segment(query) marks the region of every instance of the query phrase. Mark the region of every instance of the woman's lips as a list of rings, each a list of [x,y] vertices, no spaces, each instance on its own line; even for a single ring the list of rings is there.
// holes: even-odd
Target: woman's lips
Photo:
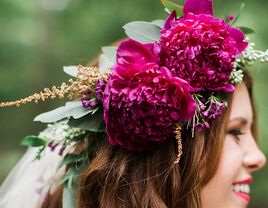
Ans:
[[[247,194],[242,192],[238,192],[233,190],[234,193],[238,196],[244,200],[248,203],[250,202],[250,196]]]
[[[251,177],[244,180],[235,182],[234,181],[233,185],[246,184],[252,184],[253,180],[253,178]]]
[[[247,202],[248,204],[250,201],[250,195],[249,197],[250,192],[250,188],[249,186],[253,181],[252,177],[246,179],[245,180],[239,181],[233,183],[232,190],[236,195],[237,196],[241,198]]]

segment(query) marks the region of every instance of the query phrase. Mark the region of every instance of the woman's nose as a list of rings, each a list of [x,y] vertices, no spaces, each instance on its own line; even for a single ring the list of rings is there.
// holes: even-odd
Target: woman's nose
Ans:
[[[252,141],[248,147],[245,153],[244,160],[244,164],[249,171],[252,172],[256,171],[260,169],[265,166],[266,162],[266,157],[262,151],[259,148],[254,139],[250,140]]]

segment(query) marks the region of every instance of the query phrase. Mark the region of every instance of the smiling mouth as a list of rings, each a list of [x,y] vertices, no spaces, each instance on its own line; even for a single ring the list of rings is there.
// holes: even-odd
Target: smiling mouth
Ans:
[[[249,184],[234,184],[236,185],[232,185],[232,190],[236,195],[244,200],[249,203],[250,201],[250,188]]]

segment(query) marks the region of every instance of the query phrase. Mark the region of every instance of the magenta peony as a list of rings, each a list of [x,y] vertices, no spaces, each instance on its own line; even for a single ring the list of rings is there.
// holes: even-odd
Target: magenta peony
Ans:
[[[150,149],[155,145],[163,142],[174,135],[174,125],[179,122],[191,120],[195,112],[196,106],[193,98],[189,92],[189,86],[187,82],[179,78],[174,77],[166,67],[160,67],[155,63],[157,50],[153,45],[143,45],[133,40],[129,40],[123,42],[119,47],[117,57],[117,63],[113,68],[113,72],[110,76],[104,92],[103,107],[104,105],[104,118],[109,141],[113,145],[119,145],[130,151],[140,151]]]
[[[208,90],[217,91],[222,90],[226,92],[234,91],[234,86],[229,83],[229,77],[232,70],[234,69],[233,64],[237,55],[241,53],[247,46],[243,32],[229,25],[222,20],[212,16],[212,0],[186,0],[184,7],[184,17],[176,20],[174,13],[169,16],[162,31],[162,36],[160,42],[161,47],[160,60],[160,65],[169,68],[174,76],[179,77],[190,83],[191,89],[192,92],[204,90]]]

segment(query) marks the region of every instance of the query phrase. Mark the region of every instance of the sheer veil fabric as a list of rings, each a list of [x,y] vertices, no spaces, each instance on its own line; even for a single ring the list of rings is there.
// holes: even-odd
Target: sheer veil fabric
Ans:
[[[35,155],[37,150],[34,148],[29,148],[8,176],[3,183],[0,188],[0,208],[40,208],[43,201],[46,197],[48,191],[51,185],[55,182],[59,164],[62,158],[62,157],[57,154],[57,152],[51,152],[50,150],[46,150],[44,156],[39,160],[34,161]]]

